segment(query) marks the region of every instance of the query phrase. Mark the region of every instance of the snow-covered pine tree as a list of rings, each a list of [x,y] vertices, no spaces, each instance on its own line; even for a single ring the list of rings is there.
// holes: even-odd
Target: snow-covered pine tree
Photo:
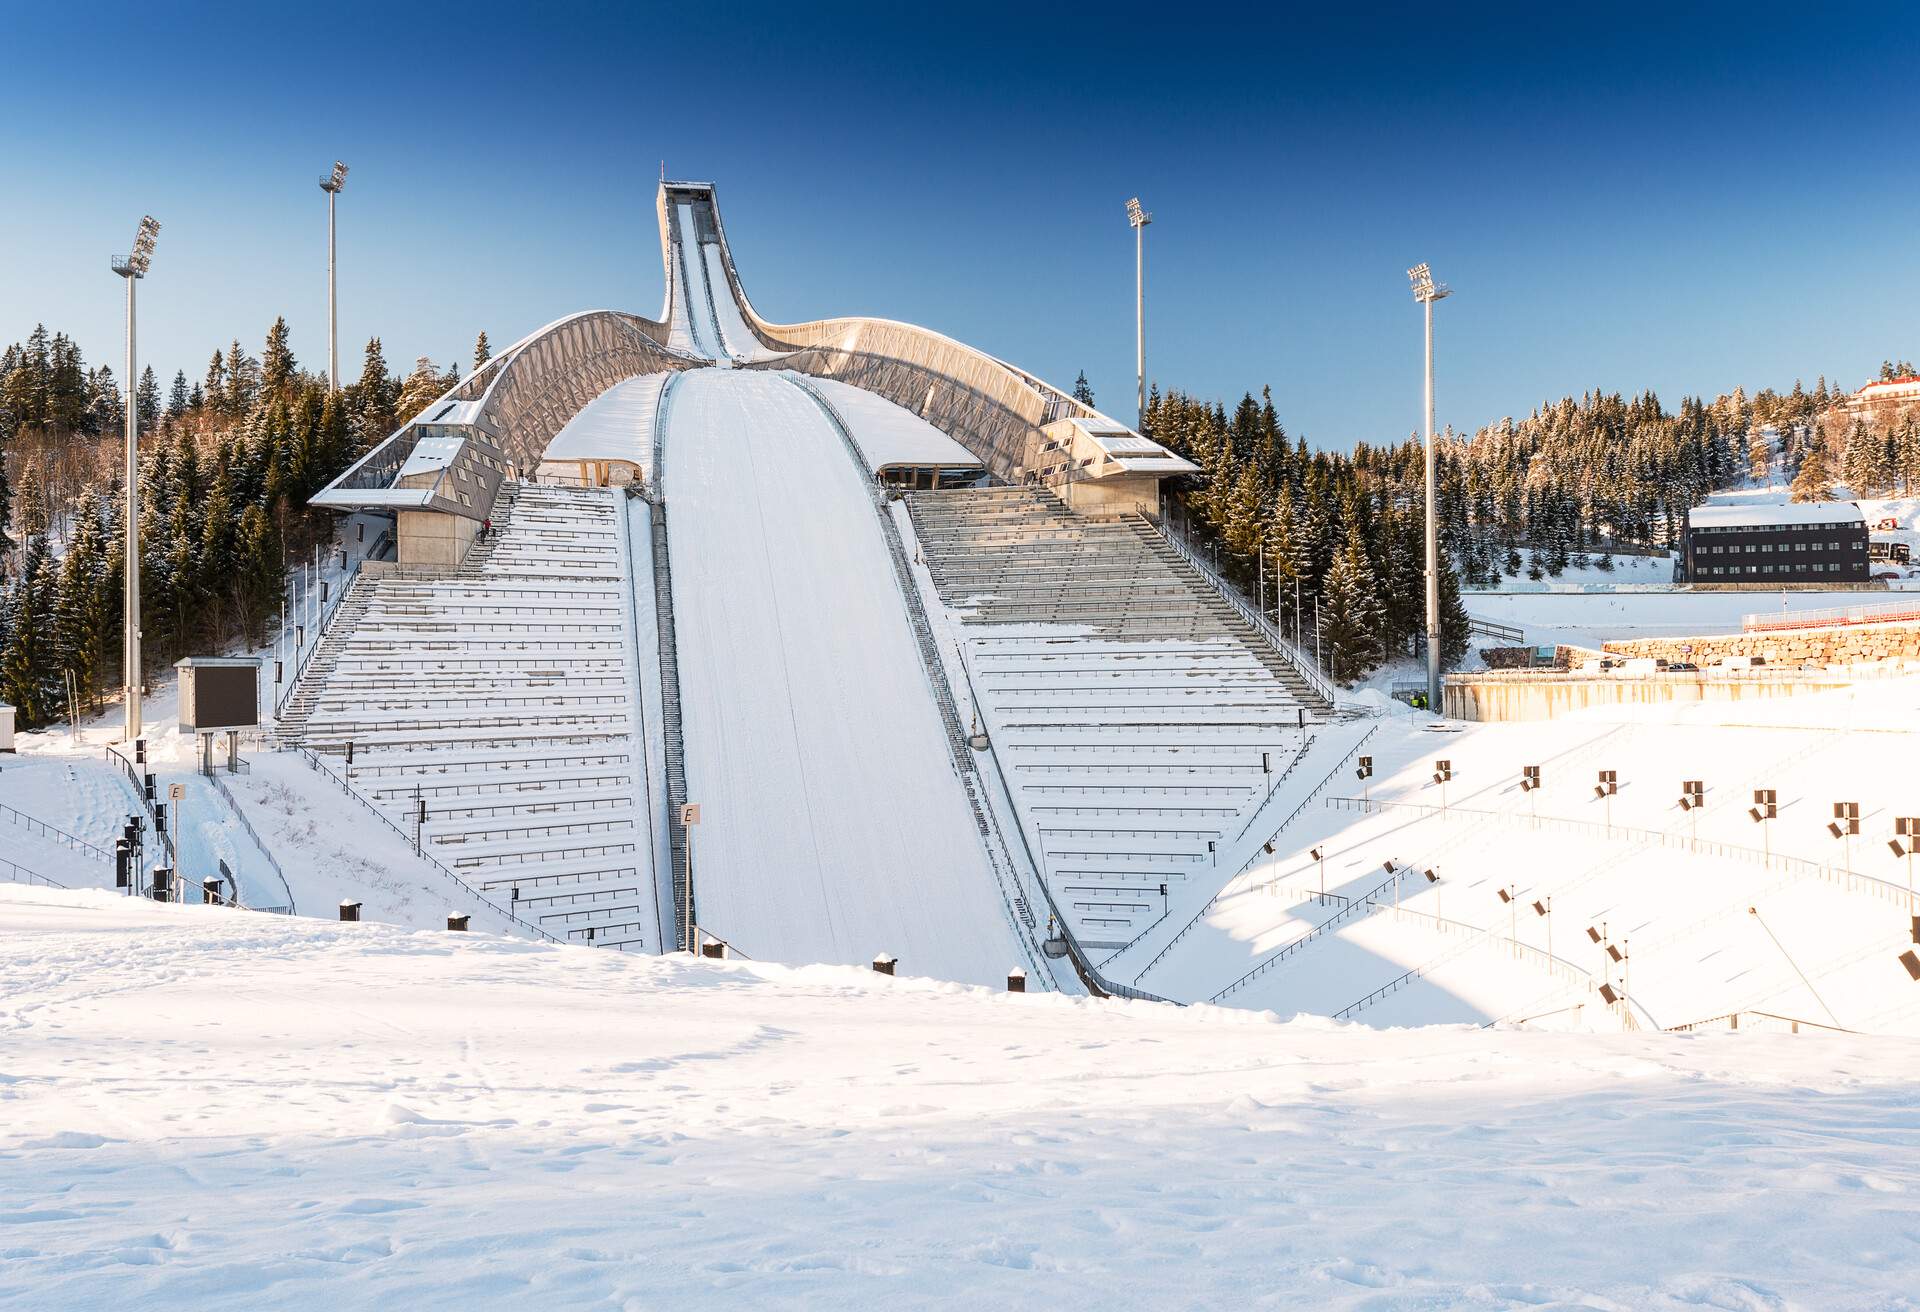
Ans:
[[[225,358],[220,351],[215,350],[208,365],[202,386],[202,403],[206,410],[218,414],[227,412],[229,408],[227,392],[227,370]]]
[[[1073,399],[1085,405],[1091,407],[1095,405],[1094,395],[1084,370],[1080,370],[1076,378],[1072,391]]]
[[[293,382],[297,367],[290,345],[290,331],[283,316],[278,316],[267,333],[260,362],[261,387],[268,395],[279,395],[285,392]]]
[[[37,728],[57,718],[55,655],[53,648],[53,605],[57,591],[57,572],[45,538],[37,533],[27,541],[20,576],[6,591],[8,640],[0,653],[0,697],[16,707],[19,728]]]
[[[152,368],[149,364],[143,368],[136,394],[140,432],[144,435],[155,430],[162,417],[161,401],[156,377]]]
[[[483,329],[478,333],[473,354],[473,368],[476,373],[487,364],[492,357],[492,353],[487,333]]]
[[[1755,485],[1766,485],[1771,479],[1772,448],[1770,440],[1765,430],[1756,425],[1747,432],[1747,458],[1749,481]]]
[[[1805,457],[1790,489],[1790,497],[1793,502],[1823,502],[1833,500],[1832,486],[1834,481],[1828,460],[1823,428],[1808,446]]]
[[[446,390],[440,372],[428,357],[421,356],[416,359],[414,368],[402,386],[394,407],[397,422],[409,421]]]
[[[1386,617],[1363,541],[1356,525],[1349,532],[1328,573],[1320,606],[1320,633],[1333,679],[1346,686],[1370,673],[1381,661]]]

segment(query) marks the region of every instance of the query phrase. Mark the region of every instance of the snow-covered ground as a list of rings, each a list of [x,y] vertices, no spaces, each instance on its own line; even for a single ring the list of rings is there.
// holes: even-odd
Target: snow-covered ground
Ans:
[[[702,927],[755,958],[858,963],[891,953],[909,970],[986,984],[1024,960],[958,778],[864,477],[820,408],[803,390],[775,374],[703,369],[685,375],[673,399],[664,460],[689,799],[703,808],[692,838],[697,917]]]
[[[1749,1010],[1877,1033],[1920,1034],[1920,991],[1899,958],[1910,944],[1910,866],[1888,848],[1897,818],[1913,811],[1911,762],[1920,730],[1920,678],[1907,675],[1793,700],[1608,708],[1548,722],[1466,725],[1434,734],[1421,716],[1384,720],[1369,745],[1376,776],[1365,784],[1349,778],[1287,829],[1277,850],[1234,879],[1166,957],[1127,981],[1165,995],[1282,1012],[1341,1013],[1380,1026],[1530,1017],[1587,1028],[1619,1022],[1594,996],[1603,983],[1630,995],[1635,1024],[1664,1028]],[[1859,835],[1840,842],[1826,828],[1836,801],[1858,804]],[[1748,815],[1754,789],[1774,789],[1779,816],[1761,827]],[[1682,811],[1678,801],[1685,779],[1705,784],[1703,809]],[[1593,793],[1601,770],[1614,770],[1619,792],[1604,801]],[[1541,789],[1523,793],[1519,780],[1526,765],[1541,767]],[[1372,894],[1376,909],[1348,914],[1346,902]],[[1433,776],[1441,759],[1453,770],[1444,787]]]
[[[930,1306],[1442,1308],[1910,1308],[1920,1170],[1912,1108],[1920,1041],[1749,1034],[1576,1036],[1457,1027],[1385,1032],[1233,1011],[989,992],[847,968],[687,962],[367,924],[357,926],[0,886],[0,1305],[35,1308]]]

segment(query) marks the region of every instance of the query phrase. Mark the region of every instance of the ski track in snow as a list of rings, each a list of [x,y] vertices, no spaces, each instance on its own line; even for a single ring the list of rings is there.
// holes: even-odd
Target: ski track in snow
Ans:
[[[999,1306],[1035,1297],[1065,1308],[1172,1306],[1758,1308],[1902,1307],[1920,1252],[1920,1127],[1912,1110],[1920,1041],[1747,1035],[1579,1036],[1449,1027],[1384,1032],[1247,1013],[992,992],[847,968],[695,963],[401,929],[132,903],[103,894],[0,889],[0,1307],[653,1307],[690,1298],[749,1306]]]
[[[882,952],[901,958],[903,969],[980,983],[999,981],[1023,957],[1000,905],[998,888],[965,801],[863,477],[821,411],[801,389],[773,374],[705,369],[684,375],[673,404],[664,460],[690,798],[704,808],[692,842],[697,911],[701,925],[751,956],[863,964]]]

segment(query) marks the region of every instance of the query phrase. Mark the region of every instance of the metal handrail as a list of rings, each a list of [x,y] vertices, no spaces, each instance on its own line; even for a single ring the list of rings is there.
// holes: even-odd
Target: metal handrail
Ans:
[[[1386,890],[1395,887],[1413,867],[1403,864],[1396,867],[1391,878],[1370,890],[1324,921],[1320,922],[1303,934],[1271,953],[1259,963],[1210,997],[1208,1001],[1217,1003],[1321,936],[1334,926],[1371,907]]]
[[[0,803],[0,816],[29,830],[84,854],[102,861],[111,861],[113,857],[111,853],[98,846],[7,805]]]
[[[1248,603],[1230,583],[1204,562],[1193,547],[1161,521],[1142,512],[1136,512],[1138,519],[1168,543],[1191,566],[1284,658],[1331,711],[1340,703],[1339,694],[1330,681],[1323,677],[1298,646],[1289,640],[1254,606]]]
[[[1143,978],[1195,927],[1247,870],[1257,862],[1260,850],[1256,850],[1199,910],[1135,976],[1136,981]],[[1377,730],[1376,724],[1358,739],[1322,780],[1295,808],[1261,845],[1274,841],[1335,779]],[[1242,838],[1257,815],[1257,809],[1241,832]]]
[[[1750,613],[1742,616],[1742,632],[1781,632],[1801,629],[1920,620],[1920,602],[1903,601],[1811,610]]]
[[[415,857],[481,904],[510,922],[550,942],[559,943],[564,942],[540,926],[524,920],[511,911],[503,909],[480,893],[453,871],[424,851],[414,851]],[[318,754],[303,747],[295,749],[310,767],[339,786],[343,792],[357,801],[412,848],[413,839],[388,816],[355,790],[349,782],[326,765]]]
[[[252,840],[281,884],[286,895],[285,906],[251,908],[260,911],[291,915],[296,914],[295,900],[283,871],[262,837],[248,819],[237,800],[218,775],[206,776],[239,821],[243,830]],[[240,905],[236,880],[234,899],[236,905]]]
[[[334,620],[366,563],[384,553],[391,541],[391,532],[383,529],[367,552],[355,561],[333,596],[323,606],[321,617],[311,642],[296,652],[292,670],[288,674],[283,692],[275,705],[275,715],[279,717],[291,699],[309,662],[318,651]]]
[[[31,884],[35,883],[67,890],[70,886],[34,871],[5,858],[0,858],[0,868],[4,868],[6,878],[13,881]]]
[[[147,798],[143,781],[133,761],[109,744],[104,747],[105,756],[120,765],[128,780],[137,802],[159,834],[168,867],[177,870],[177,861],[174,842],[171,832],[159,832],[157,816],[153,802]]]
[[[1751,1009],[1744,1009],[1734,1012],[1673,1026],[1665,1027],[1667,1032],[1686,1032],[1718,1026],[1723,1022],[1728,1022],[1729,1029],[1738,1029],[1740,1017],[1749,1016],[1791,1025],[1795,1034],[1803,1027],[1838,1033],[1852,1034],[1860,1032],[1842,1027]]]
[[[1328,807],[1341,810],[1355,810],[1368,814],[1391,809],[1419,811],[1429,816],[1443,812],[1524,825],[1535,829],[1594,834],[1684,850],[1694,853],[1730,859],[1836,884],[1845,891],[1864,891],[1892,902],[1905,902],[1913,895],[1902,885],[1834,864],[1713,840],[1698,840],[1677,832],[1555,816],[1544,816],[1452,806],[1444,807],[1425,803],[1332,797],[1325,800]],[[1856,881],[1866,886],[1856,890]]]

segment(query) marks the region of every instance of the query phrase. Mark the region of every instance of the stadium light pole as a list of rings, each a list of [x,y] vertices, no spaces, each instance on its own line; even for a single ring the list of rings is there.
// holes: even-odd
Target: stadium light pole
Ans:
[[[1137,431],[1144,432],[1144,410],[1146,390],[1144,379],[1144,228],[1152,222],[1152,214],[1142,209],[1137,196],[1127,202],[1128,220],[1136,235],[1136,358],[1137,380]]]
[[[160,225],[150,214],[141,219],[130,255],[112,259],[111,268],[126,281],[126,323],[125,530],[123,654],[124,741],[133,742],[142,732],[139,570],[138,426],[139,420],[136,362],[136,284],[147,273]]]
[[[329,390],[334,393],[340,389],[337,341],[335,208],[336,197],[343,188],[349,169],[343,162],[335,161],[330,176],[320,179],[319,186],[328,196],[328,248],[327,263],[328,285],[328,368]]]
[[[1424,307],[1425,329],[1425,385],[1424,389],[1426,626],[1428,650],[1428,710],[1438,713],[1441,704],[1440,645],[1436,465],[1434,441],[1433,308],[1435,302],[1452,294],[1447,286],[1434,283],[1429,264],[1421,263],[1408,270],[1414,299]]]

